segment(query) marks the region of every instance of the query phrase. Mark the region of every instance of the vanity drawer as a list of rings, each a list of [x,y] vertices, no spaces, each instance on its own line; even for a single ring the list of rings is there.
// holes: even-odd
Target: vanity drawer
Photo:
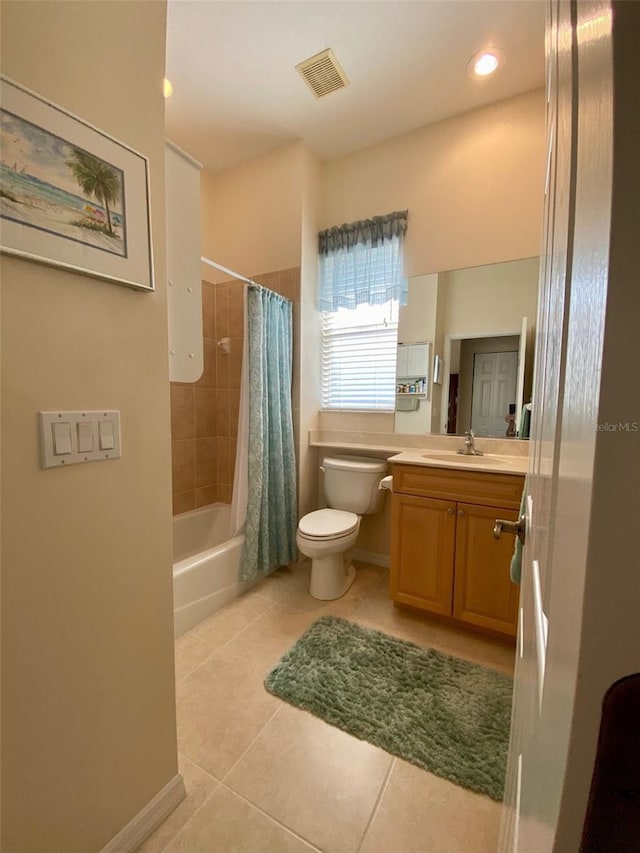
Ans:
[[[448,500],[478,503],[483,505],[519,509],[524,482],[524,475],[514,474],[498,474],[490,472],[470,471],[456,469],[398,464],[392,464],[393,482],[393,492]]]

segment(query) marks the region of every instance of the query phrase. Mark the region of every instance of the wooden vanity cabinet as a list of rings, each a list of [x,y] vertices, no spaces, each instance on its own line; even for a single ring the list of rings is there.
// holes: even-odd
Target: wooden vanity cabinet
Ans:
[[[493,528],[497,517],[512,521],[517,521],[518,511],[503,507],[498,508],[458,503],[456,530],[456,546],[454,570],[455,579],[452,614],[456,619],[476,626],[512,636],[516,636],[519,587],[511,582],[509,573],[510,563],[514,549],[514,538],[504,534],[500,540],[493,539]]]
[[[392,530],[401,531],[400,535],[392,539],[392,551],[391,594],[395,601],[443,615],[451,615],[453,590],[456,525],[455,502],[403,494],[394,494],[392,512]]]
[[[524,482],[524,476],[409,465],[393,465],[391,598],[398,603],[428,611],[477,628],[513,637],[516,633],[519,588],[510,581],[509,568],[515,542],[511,536],[494,539],[492,533],[496,517],[516,521]]]

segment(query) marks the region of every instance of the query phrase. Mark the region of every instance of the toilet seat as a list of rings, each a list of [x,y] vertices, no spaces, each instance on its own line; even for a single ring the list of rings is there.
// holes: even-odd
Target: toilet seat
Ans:
[[[300,534],[307,539],[317,541],[334,539],[349,535],[359,526],[359,516],[354,513],[327,508],[311,512],[306,515],[300,520],[298,529]]]

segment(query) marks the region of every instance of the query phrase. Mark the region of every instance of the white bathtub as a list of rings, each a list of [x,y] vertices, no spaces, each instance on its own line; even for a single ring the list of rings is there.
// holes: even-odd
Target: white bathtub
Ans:
[[[175,516],[173,520],[174,548],[173,572],[174,582],[174,629],[176,638],[253,585],[239,580],[239,571],[244,535],[228,538],[230,514],[230,506],[223,504],[214,504],[203,508]]]

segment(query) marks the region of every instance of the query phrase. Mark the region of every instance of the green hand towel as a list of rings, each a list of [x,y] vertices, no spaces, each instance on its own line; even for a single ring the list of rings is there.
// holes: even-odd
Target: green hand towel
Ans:
[[[510,576],[513,583],[520,584],[521,580],[522,564],[522,544],[519,537],[516,535],[515,540],[514,553],[511,560],[510,567]],[[522,495],[519,514],[519,518],[525,514],[526,510],[526,487]]]

